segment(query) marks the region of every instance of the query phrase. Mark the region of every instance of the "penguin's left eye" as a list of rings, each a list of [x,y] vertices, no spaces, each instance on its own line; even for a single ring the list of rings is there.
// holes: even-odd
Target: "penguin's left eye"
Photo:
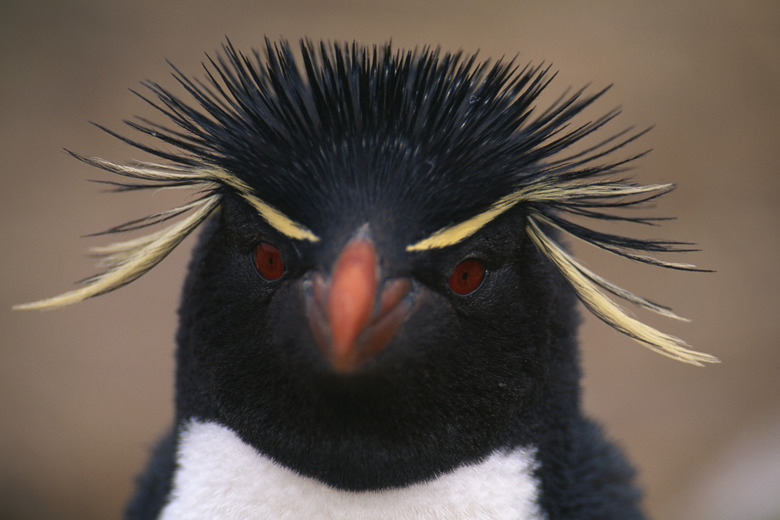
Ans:
[[[449,279],[449,286],[451,290],[457,294],[463,295],[471,293],[480,286],[485,274],[485,269],[483,265],[480,261],[473,259],[468,259],[459,263],[453,271]]]
[[[261,276],[265,279],[271,281],[280,279],[285,271],[285,266],[281,254],[277,248],[267,242],[262,242],[256,248],[253,255],[256,268]]]

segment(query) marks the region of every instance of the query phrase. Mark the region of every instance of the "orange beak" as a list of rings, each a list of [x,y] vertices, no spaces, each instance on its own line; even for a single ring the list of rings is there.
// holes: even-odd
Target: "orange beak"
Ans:
[[[380,353],[390,341],[411,307],[411,301],[406,297],[411,287],[410,281],[402,278],[388,280],[379,287],[380,281],[376,250],[372,242],[363,236],[354,239],[347,244],[335,263],[330,279],[326,280],[319,272],[311,276],[311,290],[306,293],[306,305],[311,329],[320,350],[336,371],[350,373]]]

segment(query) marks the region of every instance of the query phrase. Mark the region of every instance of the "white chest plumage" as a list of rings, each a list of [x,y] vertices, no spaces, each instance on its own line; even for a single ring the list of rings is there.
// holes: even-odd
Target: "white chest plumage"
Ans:
[[[543,518],[536,503],[539,485],[532,473],[536,463],[532,452],[523,450],[494,454],[480,463],[462,467],[430,481],[401,488],[381,491],[349,492],[338,490],[281,466],[245,443],[231,430],[216,423],[193,421],[183,431],[177,456],[178,468],[175,475],[171,499],[160,517],[164,520],[294,519],[299,520],[336,519],[340,520],[363,519],[389,520],[436,519],[463,519],[530,520]]]

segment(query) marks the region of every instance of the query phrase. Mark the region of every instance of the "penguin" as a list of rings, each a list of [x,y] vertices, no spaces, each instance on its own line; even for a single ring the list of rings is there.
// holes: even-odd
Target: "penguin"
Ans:
[[[176,339],[175,412],[170,431],[157,445],[125,511],[126,519],[622,519],[644,519],[634,470],[621,452],[583,411],[577,330],[579,303],[611,327],[660,354],[697,366],[718,360],[630,316],[618,301],[676,319],[672,310],[615,285],[576,260],[562,243],[568,236],[629,260],[670,269],[702,271],[692,264],[661,261],[659,253],[692,251],[690,243],[636,238],[597,230],[600,221],[655,225],[661,218],[627,212],[674,189],[672,184],[643,185],[626,177],[626,170],[644,154],[626,151],[648,130],[606,131],[620,111],[576,122],[607,91],[566,93],[548,107],[537,104],[554,76],[549,66],[518,65],[515,60],[481,61],[474,55],[431,48],[398,51],[389,44],[370,46],[302,40],[297,54],[287,41],[266,40],[262,51],[240,52],[228,41],[205,64],[205,78],[191,78],[172,66],[182,96],[151,81],[140,96],[168,121],[164,124],[138,118],[127,123],[139,138],[100,128],[157,159],[126,165],[73,153],[77,159],[118,176],[109,182],[119,191],[190,188],[195,195],[188,203],[108,230],[113,234],[159,226],[146,235],[97,248],[105,270],[64,295],[17,307],[25,309],[61,307],[111,291],[142,277],[197,228],[202,229],[185,280]]]

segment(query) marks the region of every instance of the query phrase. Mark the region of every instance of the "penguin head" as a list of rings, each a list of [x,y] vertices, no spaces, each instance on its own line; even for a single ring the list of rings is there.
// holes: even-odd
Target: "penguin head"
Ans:
[[[535,444],[555,423],[577,415],[579,396],[574,302],[578,299],[605,323],[659,353],[696,365],[716,359],[690,349],[683,341],[641,323],[616,304],[619,299],[674,319],[672,311],[612,284],[576,260],[558,242],[565,234],[627,259],[670,268],[696,271],[693,265],[661,261],[648,254],[690,250],[688,245],[664,240],[646,240],[600,232],[591,226],[605,220],[647,224],[659,220],[620,212],[671,191],[672,185],[640,185],[623,177],[627,165],[644,154],[622,152],[645,132],[620,131],[595,138],[619,113],[615,110],[580,124],[573,121],[606,92],[574,92],[545,108],[534,108],[551,79],[549,68],[516,65],[513,61],[479,62],[476,57],[433,50],[397,51],[390,46],[330,45],[302,41],[297,57],[287,43],[266,41],[265,52],[246,57],[228,43],[216,59],[209,59],[206,80],[191,79],[174,68],[174,77],[192,99],[187,101],[153,82],[144,98],[170,121],[168,126],[143,120],[129,122],[133,129],[162,144],[154,146],[107,131],[164,161],[127,165],[75,155],[83,161],[123,177],[118,190],[192,187],[200,195],[185,205],[108,230],[119,233],[165,222],[163,230],[98,249],[107,269],[74,291],[20,308],[56,307],[102,294],[135,280],[153,267],[195,229],[206,223],[188,273],[182,306],[177,359],[177,420],[210,419],[230,427],[245,441],[285,465],[337,487],[363,489],[405,484],[480,458],[500,446]]]

